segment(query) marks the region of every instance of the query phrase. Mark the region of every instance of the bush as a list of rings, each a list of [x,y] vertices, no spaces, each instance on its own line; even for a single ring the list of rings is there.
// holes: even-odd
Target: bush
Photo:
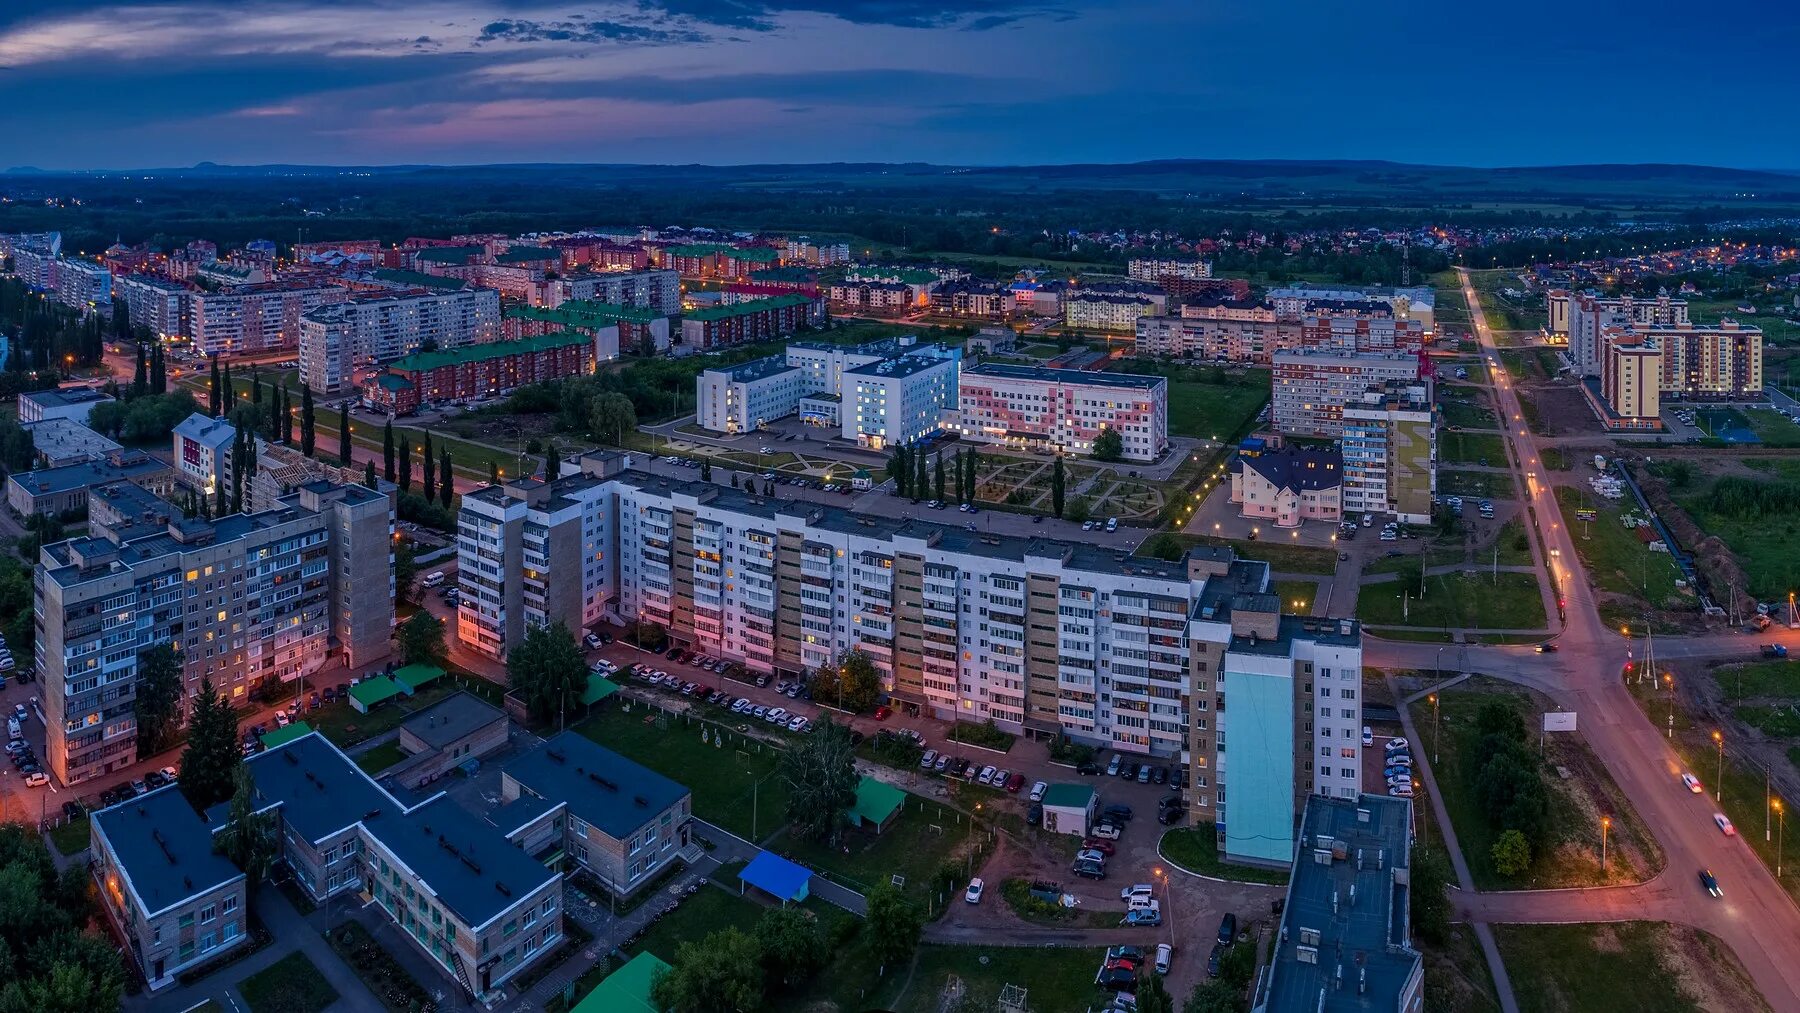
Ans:
[[[981,724],[962,721],[955,722],[950,731],[948,738],[952,741],[1002,751],[1008,751],[1016,740],[1015,736],[998,729],[991,718]]]
[[[876,759],[890,766],[905,769],[916,769],[924,753],[924,747],[915,739],[881,729],[872,740],[871,751]]]
[[[1051,742],[1049,749],[1049,758],[1053,762],[1078,766],[1083,763],[1091,762],[1096,754],[1094,747],[1076,742],[1064,736],[1060,735]]]

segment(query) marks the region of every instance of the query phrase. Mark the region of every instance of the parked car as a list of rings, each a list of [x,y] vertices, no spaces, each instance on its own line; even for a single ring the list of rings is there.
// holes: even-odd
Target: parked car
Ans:
[[[1373,745],[1373,734],[1370,726],[1362,726],[1362,745],[1366,747]]]
[[[939,755],[936,750],[926,750],[921,759],[919,765],[920,769],[932,769]]]
[[[599,636],[592,632],[588,632],[584,637],[584,642],[589,649],[598,649],[603,645]]]
[[[1074,875],[1103,881],[1105,877],[1105,871],[1102,864],[1091,862],[1076,862],[1071,869]]]
[[[940,753],[933,765],[934,772],[943,773],[947,771],[954,758],[946,754]]]
[[[1172,946],[1166,942],[1157,945],[1154,967],[1155,972],[1160,975],[1168,975],[1172,961]]]
[[[1047,791],[1047,783],[1042,781],[1037,781],[1033,785],[1029,794],[1030,801],[1036,802],[1041,801]]]
[[[1100,766],[1092,761],[1085,761],[1077,766],[1077,773],[1084,776],[1097,776],[1101,771]]]
[[[1005,787],[1008,792],[1016,794],[1022,790],[1026,781],[1025,776],[1021,773],[1014,773],[1006,780]]]
[[[977,779],[980,784],[987,785],[991,785],[994,776],[998,769],[991,765],[987,765],[982,767]]]
[[[1215,942],[1208,957],[1206,971],[1208,978],[1219,978],[1221,961],[1227,948],[1226,944]]]
[[[1093,850],[1109,856],[1115,853],[1117,847],[1109,840],[1092,837],[1084,839],[1081,846],[1083,850]]]
[[[1133,926],[1153,927],[1161,925],[1162,921],[1159,907],[1149,907],[1147,908],[1139,908],[1128,911],[1122,924]]]
[[[1133,818],[1133,811],[1130,806],[1120,803],[1114,803],[1104,807],[1101,814],[1102,818],[1110,820],[1116,817],[1118,822],[1127,822]]]
[[[1042,820],[1043,808],[1042,802],[1032,802],[1028,807],[1026,821],[1029,826],[1039,826]]]
[[[1121,830],[1116,826],[1109,823],[1100,823],[1092,829],[1090,836],[1103,840],[1116,841],[1121,837]]]
[[[1141,784],[1145,784],[1150,783],[1152,776],[1152,765],[1148,764],[1144,764],[1139,767],[1136,778],[1136,781]]]
[[[1120,889],[1120,900],[1128,904],[1136,897],[1151,898],[1154,894],[1154,885],[1146,883],[1138,883]]]
[[[1122,757],[1118,754],[1114,754],[1109,763],[1106,769],[1107,776],[1114,776],[1118,775],[1121,769]]]
[[[1228,912],[1222,918],[1218,932],[1218,941],[1223,944],[1228,945],[1232,944],[1237,934],[1237,920],[1234,913]]]
[[[965,891],[965,902],[971,904],[978,904],[981,899],[984,887],[984,881],[978,877],[971,880]]]

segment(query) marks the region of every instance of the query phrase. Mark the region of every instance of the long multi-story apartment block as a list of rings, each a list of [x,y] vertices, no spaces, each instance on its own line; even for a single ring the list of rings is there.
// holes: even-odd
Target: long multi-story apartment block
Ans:
[[[1266,563],[1234,559],[1229,549],[1198,548],[1178,562],[1133,557],[1100,547],[1048,538],[985,535],[951,524],[867,516],[819,503],[778,500],[707,482],[661,478],[625,467],[618,454],[584,456],[579,473],[551,482],[523,481],[465,496],[458,525],[464,591],[460,629],[467,645],[495,655],[522,636],[523,623],[561,619],[572,624],[606,615],[661,624],[675,641],[763,672],[802,675],[857,649],[872,659],[890,696],[945,719],[991,720],[1008,730],[1040,737],[1062,736],[1139,755],[1188,758],[1192,778],[1181,787],[1225,836],[1227,854],[1258,861],[1287,861],[1292,856],[1295,816],[1311,792],[1352,798],[1360,788],[1360,633],[1355,622],[1281,616]],[[1224,763],[1225,703],[1234,713],[1229,773]],[[1227,782],[1234,808],[1223,818]]]
[[[357,368],[410,355],[429,342],[444,350],[497,341],[501,336],[500,296],[492,289],[464,288],[452,291],[415,290],[404,294],[359,298],[313,309],[300,319],[299,353],[301,382],[319,394],[336,394],[353,386]]]
[[[781,337],[792,334],[808,324],[813,300],[799,292],[729,305],[714,306],[687,313],[682,322],[682,341],[689,349],[702,350]]]
[[[1552,339],[1566,342],[1577,373],[1597,376],[1604,356],[1602,345],[1603,332],[1609,327],[1628,326],[1675,326],[1690,323],[1689,306],[1685,299],[1673,299],[1665,289],[1649,300],[1628,295],[1613,297],[1555,289],[1546,294],[1546,333]]]
[[[1184,316],[1144,316],[1136,321],[1137,354],[1151,357],[1196,358],[1217,362],[1269,364],[1276,352],[1300,346],[1302,338],[1301,324],[1297,321],[1268,318],[1192,317]]]
[[[958,415],[951,427],[966,439],[1029,449],[1050,449],[1064,453],[1090,455],[1101,430],[1113,428],[1121,434],[1124,460],[1147,461],[1158,459],[1168,447],[1168,382],[1163,377],[985,363],[962,370]]]
[[[1346,514],[1366,513],[1392,516],[1403,524],[1429,524],[1433,497],[1436,490],[1436,417],[1427,386],[1417,383],[1389,383],[1345,404],[1342,412],[1343,508]]]
[[[1132,332],[1139,318],[1160,313],[1163,307],[1162,299],[1145,294],[1078,291],[1062,301],[1065,325],[1071,328],[1121,332]]]
[[[406,414],[423,407],[445,402],[500,395],[524,385],[593,373],[595,361],[595,341],[586,334],[567,332],[532,338],[416,353],[390,363],[382,372],[370,376],[362,386],[364,403],[397,414]]]
[[[1714,326],[1687,323],[1638,325],[1631,327],[1661,352],[1661,393],[1674,400],[1726,401],[1759,399],[1764,395],[1763,334],[1760,328],[1740,324],[1729,318]]]
[[[1212,262],[1202,259],[1189,260],[1144,258],[1134,258],[1128,261],[1128,275],[1133,279],[1152,282],[1157,282],[1167,277],[1195,280],[1212,278]]]
[[[1273,358],[1273,398],[1272,419],[1275,430],[1287,435],[1336,438],[1341,436],[1343,407],[1361,397],[1371,386],[1379,386],[1392,381],[1415,382],[1422,376],[1422,357],[1412,353],[1339,353],[1305,349],[1276,352]]]
[[[104,264],[84,259],[65,259],[57,263],[57,292],[59,301],[84,313],[111,306],[113,294],[111,272]]]
[[[282,499],[279,509],[206,521],[185,517],[166,503],[159,512],[166,524],[129,524],[42,547],[36,570],[36,667],[43,686],[47,764],[61,782],[71,785],[128,766],[137,759],[135,705],[140,651],[167,642],[180,652],[185,707],[205,679],[235,706],[266,681],[294,681],[331,666],[360,666],[388,655],[393,613],[392,543],[393,509],[388,497],[361,487],[315,482]]]
[[[1385,315],[1355,314],[1311,315],[1303,318],[1299,347],[1325,349],[1330,351],[1349,353],[1422,352],[1426,342],[1425,326],[1418,321]]]
[[[577,273],[561,278],[553,285],[551,307],[569,301],[584,301],[653,310],[665,317],[681,312],[681,287],[679,274],[673,270],[648,270],[650,271]]]
[[[239,354],[298,348],[301,336],[301,317],[319,307],[348,300],[349,290],[337,285],[296,285],[276,283],[214,292],[198,290],[190,295],[192,340],[196,348],[208,355]]]
[[[150,274],[134,273],[115,278],[115,296],[125,304],[131,325],[147,327],[158,339],[165,341],[181,341],[191,336],[192,301],[197,289],[192,285],[170,278]]]
[[[1331,288],[1297,285],[1269,290],[1265,296],[1281,319],[1300,319],[1309,315],[1328,315],[1339,312],[1362,315],[1369,313],[1368,303],[1385,303],[1385,312],[1397,318],[1416,321],[1429,333],[1435,329],[1435,290],[1429,286],[1397,287],[1368,286]]]

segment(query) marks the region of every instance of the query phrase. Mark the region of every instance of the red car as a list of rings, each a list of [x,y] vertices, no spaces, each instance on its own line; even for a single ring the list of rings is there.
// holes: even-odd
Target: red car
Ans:
[[[1006,791],[1017,794],[1023,787],[1026,782],[1025,776],[1021,773],[1014,773],[1008,779],[1005,786]]]
[[[1097,838],[1085,838],[1082,843],[1082,849],[1087,850],[1095,850],[1109,856],[1115,854],[1116,848],[1113,842]]]
[[[873,715],[876,721],[885,721],[892,713],[891,708],[886,705],[881,705],[876,708]]]

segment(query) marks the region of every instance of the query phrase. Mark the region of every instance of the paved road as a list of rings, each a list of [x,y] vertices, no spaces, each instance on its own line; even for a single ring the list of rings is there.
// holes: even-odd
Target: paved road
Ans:
[[[1567,595],[1568,611],[1556,654],[1538,655],[1529,647],[1469,647],[1466,670],[1510,679],[1542,690],[1561,706],[1578,710],[1585,740],[1635,806],[1667,856],[1667,872],[1650,884],[1628,890],[1554,891],[1457,898],[1476,921],[1550,922],[1649,918],[1683,922],[1713,933],[1734,951],[1765,998],[1778,1010],[1800,1009],[1800,909],[1743,841],[1722,836],[1709,819],[1714,807],[1709,797],[1688,792],[1678,779],[1682,769],[1663,732],[1646,717],[1619,679],[1627,647],[1615,631],[1603,624],[1586,595],[1587,579],[1553,497],[1541,483],[1529,483],[1529,501],[1536,509],[1536,525],[1561,588],[1582,590]],[[1736,632],[1658,642],[1659,659],[1743,657],[1756,643]],[[1435,664],[1436,646],[1370,639],[1365,660],[1370,667],[1431,669]],[[1536,441],[1515,422],[1505,435],[1515,467],[1531,471],[1537,458]],[[1497,358],[1493,337],[1465,274],[1462,281],[1484,357]],[[1513,386],[1501,376],[1495,393],[1506,419],[1521,413]],[[1699,888],[1695,873],[1709,867],[1726,890],[1724,900],[1712,900]],[[1800,647],[1800,634],[1779,630],[1772,638]]]

